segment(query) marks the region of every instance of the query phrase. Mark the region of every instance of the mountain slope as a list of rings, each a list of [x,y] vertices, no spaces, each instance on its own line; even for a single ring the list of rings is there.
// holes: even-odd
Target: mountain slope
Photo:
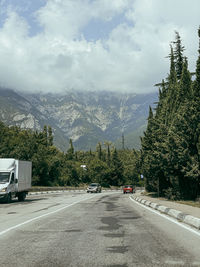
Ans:
[[[83,150],[95,149],[97,142],[109,141],[114,142],[121,137],[122,133],[125,135],[128,147],[138,147],[139,143],[139,137],[141,130],[145,128],[149,105],[152,105],[157,99],[157,93],[143,95],[114,93],[108,92],[69,92],[64,95],[48,94],[25,94],[13,92],[12,90],[0,89],[0,103],[3,103],[0,107],[1,114],[0,119],[8,125],[17,125],[23,128],[28,128],[41,130],[45,124],[52,126],[55,138],[55,144],[61,149],[66,151],[70,137],[73,141],[75,148]]]

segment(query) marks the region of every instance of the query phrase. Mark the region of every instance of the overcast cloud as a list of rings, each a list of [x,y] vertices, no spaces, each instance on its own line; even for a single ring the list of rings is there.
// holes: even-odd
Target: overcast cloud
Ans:
[[[36,0],[0,0],[0,85],[5,87],[32,92],[38,91],[49,92],[61,92],[69,90],[110,90],[115,91],[144,93],[156,90],[153,85],[166,77],[169,70],[169,63],[166,57],[169,53],[169,44],[175,38],[174,30],[179,32],[186,49],[185,53],[188,57],[190,70],[194,71],[197,58],[198,41],[197,32],[200,23],[199,16],[200,0],[119,0]]]

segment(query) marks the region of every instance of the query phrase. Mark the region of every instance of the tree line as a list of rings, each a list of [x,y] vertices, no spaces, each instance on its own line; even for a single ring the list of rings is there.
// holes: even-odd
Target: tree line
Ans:
[[[139,180],[140,175],[138,166],[139,162],[138,151],[125,149],[117,150],[111,143],[107,142],[104,144],[98,143],[95,151],[75,151],[74,149],[72,139],[69,140],[69,147],[67,151],[63,152],[56,148],[53,143],[53,134],[50,126],[45,126],[41,132],[30,130],[25,130],[15,126],[8,127],[4,123],[0,122],[0,158],[13,158],[32,161],[32,185],[39,186],[78,186],[94,182],[99,182],[103,187],[116,186],[120,186],[126,183],[138,185],[143,183]]]
[[[159,99],[157,104],[155,110],[149,109],[148,123],[147,128],[141,140],[142,145],[140,158],[142,171],[145,177],[145,185],[147,190],[156,192],[160,195],[166,196],[171,199],[196,199],[200,194],[200,27],[198,30],[199,43],[198,58],[196,64],[196,71],[192,74],[188,69],[188,61],[184,54],[184,47],[180,36],[177,31],[175,41],[171,43],[170,60],[170,71],[168,77],[159,84]]]

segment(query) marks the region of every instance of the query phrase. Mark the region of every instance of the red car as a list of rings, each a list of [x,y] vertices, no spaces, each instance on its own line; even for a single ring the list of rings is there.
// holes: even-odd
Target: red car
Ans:
[[[132,185],[126,185],[123,187],[123,191],[124,195],[126,193],[132,193],[133,194],[134,193],[134,189]]]

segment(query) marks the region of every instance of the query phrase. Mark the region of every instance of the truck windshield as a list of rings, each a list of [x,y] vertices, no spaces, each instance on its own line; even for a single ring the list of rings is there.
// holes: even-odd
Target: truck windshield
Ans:
[[[10,173],[8,172],[0,172],[0,183],[5,183],[9,182]]]

